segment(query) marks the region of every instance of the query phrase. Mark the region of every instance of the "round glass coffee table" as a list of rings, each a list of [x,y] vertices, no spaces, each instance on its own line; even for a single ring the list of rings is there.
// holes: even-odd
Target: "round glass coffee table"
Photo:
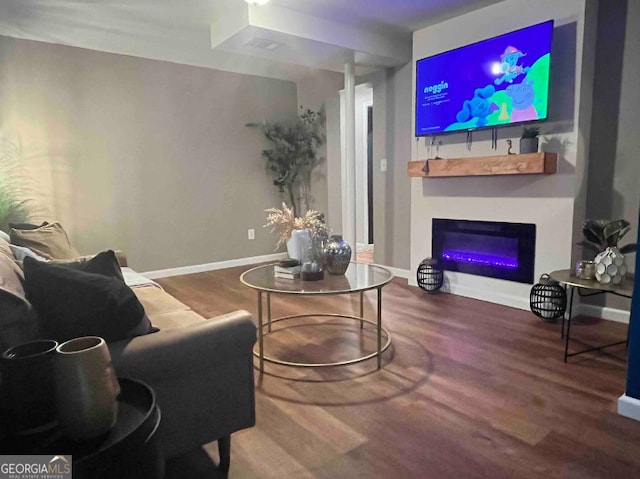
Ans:
[[[259,371],[264,372],[264,361],[287,366],[308,367],[327,367],[353,364],[377,357],[377,368],[381,369],[381,355],[391,344],[390,334],[382,325],[382,289],[394,276],[388,269],[375,265],[359,263],[350,263],[345,275],[330,275],[325,272],[324,279],[317,281],[304,281],[300,279],[284,279],[274,277],[274,264],[264,265],[248,270],[241,275],[240,279],[243,284],[257,291],[258,297],[258,350],[253,352],[259,359]],[[355,358],[341,361],[322,363],[304,363],[287,361],[264,355],[264,335],[271,333],[272,324],[297,318],[309,318],[312,317],[329,317],[351,319],[359,322],[362,330],[365,322],[376,327],[377,351]],[[340,314],[308,314],[294,315],[276,318],[271,317],[271,294],[311,296],[318,295],[337,295],[359,293],[360,305],[359,316]],[[377,289],[377,320],[364,319],[364,292]],[[266,296],[266,322],[264,315],[264,296]],[[383,335],[385,340],[382,345]]]

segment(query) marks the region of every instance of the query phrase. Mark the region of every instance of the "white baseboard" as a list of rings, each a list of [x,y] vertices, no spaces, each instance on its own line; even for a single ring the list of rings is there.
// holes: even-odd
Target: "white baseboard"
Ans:
[[[640,400],[623,394],[618,401],[618,414],[622,415],[626,417],[640,421]]]
[[[524,310],[530,310],[530,306],[529,297],[524,297],[509,295],[490,290],[472,288],[459,285],[449,285],[449,290],[447,292],[458,295],[500,304]],[[629,324],[630,312],[618,309],[585,304],[575,304],[574,300],[574,310],[572,314],[574,316],[581,314],[584,315],[627,324]],[[447,290],[445,285],[443,291]]]
[[[370,251],[374,249],[374,245],[372,244],[360,243],[356,243],[356,252],[361,252]]]
[[[273,254],[236,259],[217,262],[188,266],[158,270],[141,273],[148,278],[153,279],[165,278],[174,276],[191,274],[228,268],[280,260],[287,257],[287,253],[277,253]]]
[[[261,263],[272,261],[277,261],[288,257],[286,253],[275,253],[277,254],[264,255],[210,263],[151,271],[140,273],[150,279],[157,279],[181,275],[191,274],[222,269]],[[381,266],[388,269],[397,277],[408,279],[410,274],[409,270],[382,265]]]
[[[203,264],[158,270],[140,273],[150,279],[156,279],[197,273],[279,260],[287,257],[287,253],[276,253],[274,254],[250,257]],[[449,283],[444,286],[443,291],[462,296],[504,305],[525,310],[530,310],[529,298],[509,295],[490,290],[473,288]],[[628,324],[630,317],[630,311],[585,304],[578,304],[575,309],[574,315],[580,314]],[[411,274],[410,270],[381,265],[388,269],[397,277],[407,279],[410,285],[417,286],[416,279]]]
[[[530,310],[529,299],[529,295],[517,295],[501,293],[495,289],[485,288],[479,288],[467,286],[456,283],[456,279],[448,276],[449,272],[445,272],[443,286],[441,290],[443,292],[488,302],[499,304],[524,310]],[[416,275],[414,274],[409,279],[409,285],[418,287]]]
[[[530,310],[529,296],[517,296],[500,293],[494,290],[486,289],[474,288],[457,284],[448,283],[445,276],[445,283],[441,291],[457,295],[504,305],[524,310]],[[572,314],[575,316],[580,314],[612,321],[628,324],[630,317],[630,311],[612,308],[586,304],[579,304],[574,298],[574,310]],[[417,282],[415,278],[409,278],[409,284],[417,287]]]
[[[580,314],[612,321],[628,324],[630,319],[630,311],[623,310],[607,307],[585,304],[579,304],[574,314]]]
[[[385,268],[392,272],[392,273],[395,277],[399,277],[405,279],[409,279],[410,274],[411,274],[410,270],[403,269],[384,265],[377,265]]]
[[[471,298],[512,307],[519,309],[526,310],[530,310],[529,297],[525,297],[517,296],[501,293],[495,290],[473,288],[457,284],[445,283],[442,290],[444,292],[449,292],[453,294]]]

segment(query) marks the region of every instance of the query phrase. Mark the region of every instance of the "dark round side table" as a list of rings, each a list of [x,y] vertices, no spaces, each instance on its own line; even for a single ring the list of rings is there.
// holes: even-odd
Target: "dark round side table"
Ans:
[[[118,416],[116,424],[108,433],[95,439],[84,441],[72,441],[62,436],[57,428],[49,431],[28,436],[8,436],[0,438],[0,449],[9,454],[71,455],[73,460],[73,478],[78,479],[161,479],[164,475],[164,459],[157,432],[161,421],[161,414],[155,400],[155,395],[152,389],[141,381],[125,378],[118,378],[121,390],[118,400]]]

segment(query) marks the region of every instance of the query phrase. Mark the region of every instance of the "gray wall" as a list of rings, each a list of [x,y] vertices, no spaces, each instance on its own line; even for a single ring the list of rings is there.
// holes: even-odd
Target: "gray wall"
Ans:
[[[639,141],[635,131],[640,123],[640,92],[636,83],[640,75],[640,2],[629,2],[627,16],[621,20],[626,27],[618,24],[622,2],[618,2],[599,2],[599,25],[593,105],[594,110],[589,149],[589,169],[587,191],[587,217],[622,217],[630,220],[634,228],[621,243],[631,242],[636,235],[638,211],[640,203],[640,164],[637,153]],[[386,176],[377,171],[375,182],[375,225],[379,227],[375,238],[377,262],[401,268],[409,268],[409,240],[410,206],[409,181],[406,177],[406,163],[411,158],[411,64],[404,67],[374,74],[358,80],[372,82],[374,89],[374,162],[386,156],[389,160],[389,172]],[[612,74],[618,67],[617,78]]]
[[[260,132],[246,128],[245,122],[283,119],[295,115],[297,104],[296,83],[31,41],[0,37],[0,123],[6,131],[16,132],[24,143],[25,170],[37,185],[41,204],[46,208],[41,217],[60,219],[81,252],[88,253],[105,248],[125,249],[133,267],[141,271],[198,264],[273,253],[276,238],[264,227],[264,209],[281,202],[266,173],[260,152],[266,145]],[[247,228],[256,228],[256,241],[247,240]]]
[[[343,86],[343,75],[338,73],[318,70],[314,70],[311,74],[297,81],[297,95],[298,105],[315,110],[324,107],[326,116],[326,142],[321,152],[325,159],[319,166],[313,176],[312,193],[315,200],[313,208],[321,212],[325,213],[328,225],[335,231],[341,231],[341,189],[340,174],[341,162],[340,139],[340,98],[339,93]]]
[[[601,2],[599,7],[598,40],[596,52],[596,70],[594,90],[594,113],[593,117],[589,169],[587,216],[591,218],[625,218],[633,224],[634,228],[620,244],[631,242],[637,235],[637,214],[640,201],[640,162],[638,158],[639,142],[637,132],[640,121],[640,91],[637,86],[640,76],[640,25],[640,2],[622,0],[617,2]]]
[[[83,253],[111,246],[127,250],[134,266],[141,270],[181,266],[272,253],[275,240],[264,227],[264,208],[281,202],[264,170],[259,152],[265,145],[260,134],[244,127],[246,121],[283,118],[293,115],[299,105],[315,109],[324,103],[327,113],[326,162],[319,168],[313,188],[316,209],[327,212],[328,222],[338,230],[341,226],[339,95],[343,82],[341,74],[320,71],[294,83],[48,44],[0,37],[0,124],[8,131],[17,132],[24,141],[28,167],[40,190],[42,203],[49,211],[38,216],[60,218]],[[627,240],[634,238],[640,193],[640,163],[637,159],[638,92],[640,37],[640,3],[629,2],[626,29],[620,29],[614,17],[622,2],[600,2],[601,33],[598,42],[594,110],[590,148],[587,217],[626,217],[635,225]],[[358,80],[374,84],[375,238],[377,262],[401,268],[409,268],[410,183],[405,171],[411,148],[411,64]],[[389,159],[388,173],[379,172],[379,159]],[[618,85],[612,85],[611,74],[618,60]],[[256,228],[256,241],[246,240],[247,228]],[[624,30],[624,50],[613,35]]]
[[[638,153],[640,146],[637,131],[640,124],[640,92],[638,85],[640,74],[640,2],[622,0],[614,2],[600,2],[598,16],[598,40],[596,48],[596,67],[593,102],[594,110],[591,133],[587,202],[587,218],[624,218],[631,222],[632,229],[619,244],[623,245],[633,242],[637,236],[638,226],[638,209],[640,205],[640,164]],[[629,309],[630,301],[610,296],[594,299],[588,302],[623,309]],[[630,254],[626,262],[631,272],[634,268],[635,256]],[[592,253],[585,251],[585,257],[593,257]]]
[[[359,83],[371,82],[373,90],[373,146],[374,180],[373,188],[374,202],[374,254],[376,263],[408,270],[410,261],[410,180],[406,172],[406,166],[411,157],[412,71],[411,62],[401,67],[391,68],[359,79]],[[380,161],[383,157],[388,160],[387,172],[380,172]]]
[[[387,228],[388,235],[391,239],[392,248],[390,252],[390,260],[384,263],[398,268],[409,269],[410,265],[410,230],[411,210],[410,179],[407,174],[407,163],[411,158],[412,124],[412,64],[408,63],[403,67],[394,69],[392,77],[392,85],[395,99],[394,106],[395,128],[393,135],[393,147],[391,151],[393,170],[393,178],[390,179],[394,193],[393,198],[393,211],[391,221]]]
[[[639,87],[640,75],[640,1],[628,1],[628,9],[623,64],[619,122],[615,169],[614,191],[618,193],[613,197],[613,216],[620,216],[629,220],[635,226],[622,243],[634,242],[638,236],[638,231],[640,227],[638,223],[638,211],[640,207],[640,158],[638,153],[640,149],[640,140],[638,136],[638,130],[640,123],[640,91]],[[632,258],[628,263],[634,268]]]

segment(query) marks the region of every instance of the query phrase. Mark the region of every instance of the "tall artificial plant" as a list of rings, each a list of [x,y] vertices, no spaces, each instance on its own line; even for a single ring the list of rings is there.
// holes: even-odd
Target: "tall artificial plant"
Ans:
[[[286,200],[291,204],[294,216],[299,216],[302,212],[302,206],[306,210],[310,209],[312,203],[311,188],[311,180],[313,171],[323,159],[319,155],[318,151],[325,141],[325,119],[324,110],[314,111],[300,107],[300,112],[293,121],[273,122],[265,120],[261,123],[248,123],[249,127],[260,128],[271,145],[270,149],[263,150],[262,155],[266,160],[266,169],[280,193],[286,196]]]

